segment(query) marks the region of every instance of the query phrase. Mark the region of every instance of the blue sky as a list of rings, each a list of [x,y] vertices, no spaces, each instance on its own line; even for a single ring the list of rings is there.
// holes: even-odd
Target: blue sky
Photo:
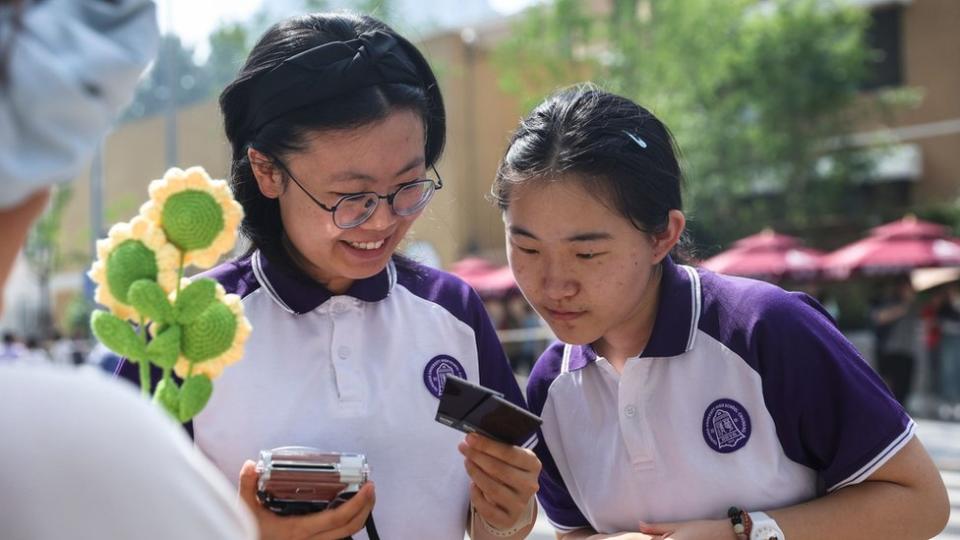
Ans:
[[[165,32],[172,27],[185,43],[197,47],[200,55],[205,55],[205,37],[222,21],[245,21],[263,5],[263,0],[157,0],[161,29]],[[514,13],[537,0],[487,0],[490,7],[503,14]]]

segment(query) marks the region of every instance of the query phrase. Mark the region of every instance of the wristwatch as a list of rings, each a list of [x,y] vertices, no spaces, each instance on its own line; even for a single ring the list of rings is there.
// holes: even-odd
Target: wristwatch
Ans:
[[[749,515],[752,522],[752,528],[750,536],[750,540],[785,540],[785,536],[774,519],[764,512],[750,512]]]

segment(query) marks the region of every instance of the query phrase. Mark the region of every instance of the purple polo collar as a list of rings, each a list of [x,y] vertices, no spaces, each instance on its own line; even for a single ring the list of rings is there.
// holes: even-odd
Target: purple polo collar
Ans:
[[[663,273],[660,285],[660,297],[653,331],[650,340],[640,357],[671,357],[680,355],[692,349],[699,321],[701,298],[700,281],[695,269],[687,266],[677,265],[669,255],[662,261]],[[569,371],[580,369],[597,359],[598,355],[591,345],[571,346],[569,362]]]
[[[314,281],[297,269],[293,268],[286,261],[274,261],[269,259],[258,250],[252,256],[251,260],[254,273],[258,281],[276,302],[287,311],[294,314],[304,314],[312,311],[321,305],[334,295],[323,285]],[[371,277],[355,281],[344,294],[368,302],[380,301],[387,297],[396,281],[396,269],[392,259],[382,271]]]

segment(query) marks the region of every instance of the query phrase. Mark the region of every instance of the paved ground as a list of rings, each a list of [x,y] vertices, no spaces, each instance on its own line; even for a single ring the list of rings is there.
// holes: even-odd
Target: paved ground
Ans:
[[[960,423],[929,421],[918,421],[918,429],[919,436],[937,463],[949,491],[952,509],[950,520],[946,530],[936,538],[940,540],[960,540]],[[533,533],[529,538],[536,540],[551,540],[555,538],[552,529],[542,514],[538,521]]]

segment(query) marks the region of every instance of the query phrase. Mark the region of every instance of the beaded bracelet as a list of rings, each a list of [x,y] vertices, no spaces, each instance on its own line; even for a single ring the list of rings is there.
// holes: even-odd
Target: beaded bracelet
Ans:
[[[735,534],[738,540],[749,540],[750,531],[747,525],[745,525],[745,515],[747,524],[751,524],[751,522],[748,514],[735,506],[731,506],[728,510],[727,514],[731,522]]]

